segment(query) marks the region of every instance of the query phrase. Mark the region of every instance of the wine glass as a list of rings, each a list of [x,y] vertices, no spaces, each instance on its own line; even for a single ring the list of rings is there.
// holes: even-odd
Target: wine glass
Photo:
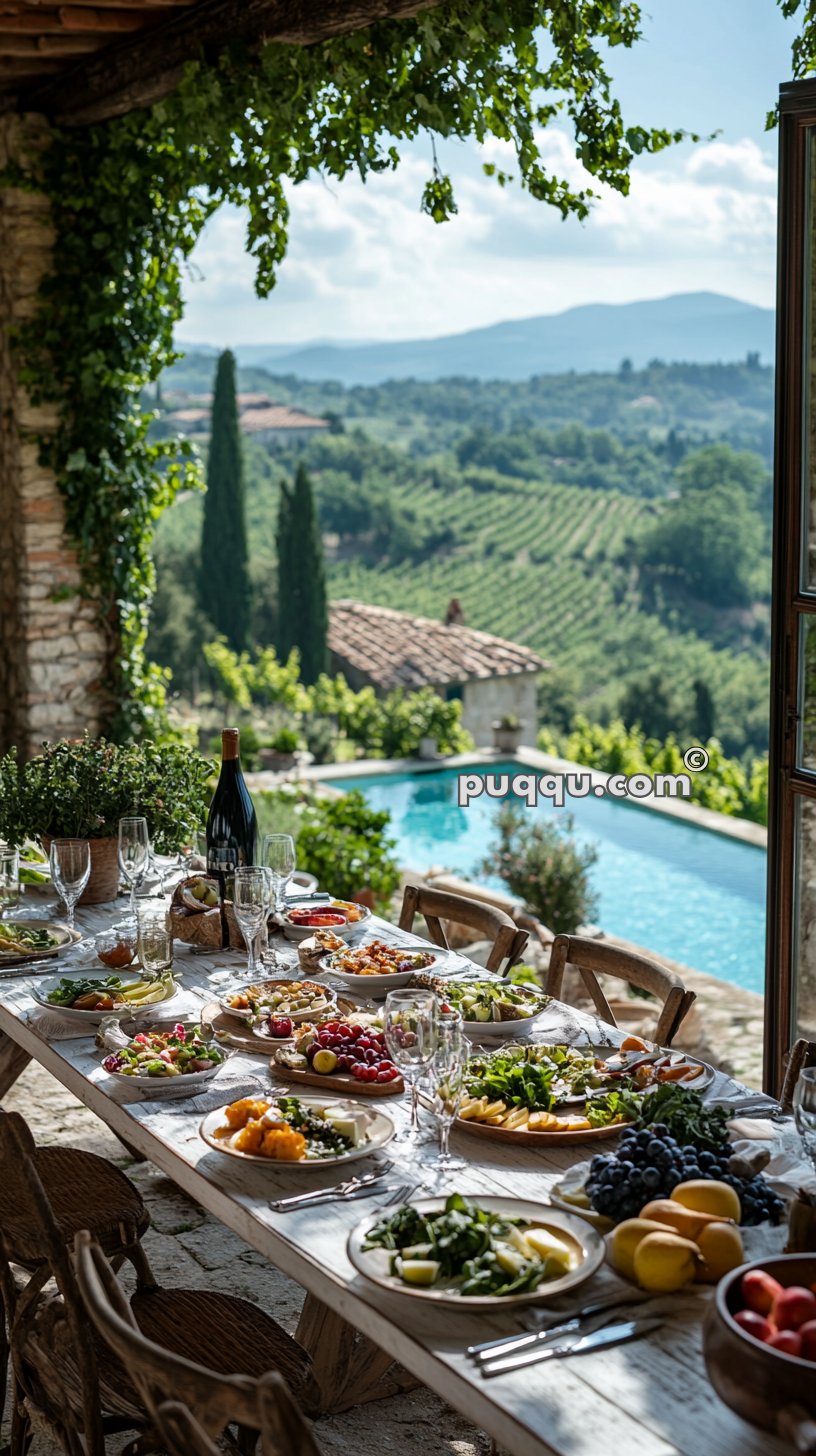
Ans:
[[[147,821],[143,816],[120,818],[118,834],[119,843],[118,856],[121,871],[130,888],[130,908],[131,918],[136,922],[136,889],[142,882],[149,866],[150,856],[150,845]]]
[[[449,1141],[452,1122],[458,1113],[464,1092],[469,1053],[469,1045],[459,1027],[459,1033],[449,1037],[442,1033],[431,1066],[430,1074],[433,1109],[439,1124],[439,1154],[436,1166],[438,1172],[443,1175],[467,1166],[463,1160],[452,1156],[449,1151]]]
[[[419,1129],[419,1082],[431,1063],[437,1048],[439,1007],[435,994],[430,990],[406,988],[389,992],[386,998],[384,1017],[384,1035],[389,1054],[411,1089],[411,1118],[409,1130],[404,1137],[416,1145]]]
[[[269,870],[272,882],[273,910],[278,914],[284,907],[285,890],[294,873],[296,866],[296,856],[294,840],[291,835],[282,833],[264,835],[262,851],[262,863]]]
[[[816,1066],[802,1069],[794,1091],[793,1098],[793,1108],[795,1123],[806,1155],[816,1169]]]
[[[20,890],[19,867],[19,851],[4,844],[0,844],[0,919],[16,910],[19,904]]]
[[[59,838],[51,841],[49,856],[51,874],[54,885],[65,905],[68,928],[74,929],[74,911],[76,903],[88,882],[91,870],[90,847],[87,840],[72,838]]]
[[[250,979],[254,978],[258,967],[256,940],[268,912],[268,880],[266,871],[261,867],[240,867],[235,870],[233,896],[234,911],[247,948],[247,973]]]

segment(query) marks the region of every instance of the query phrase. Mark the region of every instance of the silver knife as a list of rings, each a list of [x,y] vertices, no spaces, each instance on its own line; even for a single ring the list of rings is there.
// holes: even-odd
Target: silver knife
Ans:
[[[653,1296],[643,1291],[633,1290],[616,1290],[576,1310],[574,1314],[566,1318],[560,1314],[546,1316],[538,1330],[505,1336],[470,1346],[466,1350],[467,1356],[477,1361],[497,1359],[497,1352],[506,1353],[523,1349],[560,1335],[570,1333],[579,1328],[583,1321],[609,1311],[610,1315],[619,1306],[643,1302]]]
[[[634,1320],[612,1325],[568,1343],[540,1348],[509,1356],[480,1366],[483,1376],[487,1378],[519,1369],[538,1362],[586,1353],[634,1340],[659,1328],[665,1321],[659,1317]]]

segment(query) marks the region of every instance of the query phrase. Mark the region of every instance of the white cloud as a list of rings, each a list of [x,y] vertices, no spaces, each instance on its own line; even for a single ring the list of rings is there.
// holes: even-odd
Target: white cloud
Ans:
[[[291,190],[290,249],[271,299],[258,302],[252,288],[254,265],[244,252],[244,221],[235,210],[224,209],[212,219],[193,259],[196,270],[185,289],[188,305],[182,336],[211,343],[298,342],[314,338],[401,338],[453,332],[507,318],[557,311],[579,303],[627,300],[709,288],[770,306],[774,298],[775,172],[770,151],[748,138],[681,146],[635,164],[628,198],[593,184],[600,197],[588,222],[566,221],[513,185],[503,189],[480,172],[486,157],[514,171],[512,152],[495,141],[483,150],[450,144],[441,160],[453,175],[460,213],[440,227],[419,211],[419,200],[430,168],[426,146],[409,148],[399,171],[327,184],[316,177]],[[568,135],[555,129],[541,139],[550,168],[576,185],[587,184]]]

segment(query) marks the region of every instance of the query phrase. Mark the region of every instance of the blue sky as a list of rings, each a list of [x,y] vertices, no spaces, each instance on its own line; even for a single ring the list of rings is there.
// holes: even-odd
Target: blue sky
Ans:
[[[721,134],[711,143],[685,144],[636,165],[628,199],[609,192],[596,205],[588,222],[561,222],[554,212],[514,187],[503,190],[480,173],[485,154],[474,144],[442,142],[439,163],[452,174],[461,211],[452,221],[439,227],[419,212],[419,198],[431,163],[429,142],[405,147],[401,169],[361,184],[355,177],[329,186],[315,177],[291,191],[290,247],[275,292],[264,302],[254,297],[252,264],[243,251],[244,218],[227,207],[212,219],[193,256],[182,339],[218,345],[433,336],[592,302],[619,302],[710,289],[770,307],[774,302],[776,134],[764,132],[764,119],[790,69],[790,45],[797,26],[783,19],[774,0],[644,0],[644,39],[632,52],[614,51],[610,62],[626,120]],[[581,180],[568,133],[554,128],[546,133],[546,151],[561,174]],[[491,160],[503,159],[496,145],[486,150]]]

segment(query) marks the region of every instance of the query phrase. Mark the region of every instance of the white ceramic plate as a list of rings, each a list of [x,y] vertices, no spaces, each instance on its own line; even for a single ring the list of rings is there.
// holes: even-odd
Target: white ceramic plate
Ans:
[[[668,1084],[696,1091],[702,1090],[713,1082],[715,1074],[713,1068],[692,1055],[666,1049],[665,1054],[671,1057],[673,1063],[687,1062],[691,1065],[702,1067],[700,1074],[696,1078],[679,1080]],[[567,1096],[558,1099],[559,1106],[583,1104],[590,1096],[600,1097],[615,1089],[616,1082],[612,1081],[596,1089],[591,1089],[588,1094],[584,1093]],[[586,1047],[586,1054],[605,1059],[615,1054],[615,1048],[603,1047]],[[656,1083],[643,1089],[647,1094],[657,1090],[663,1083]],[[647,1054],[634,1051],[631,1055],[633,1062]]]
[[[603,1262],[605,1251],[604,1241],[594,1228],[574,1215],[562,1212],[543,1204],[514,1198],[473,1195],[467,1194],[472,1202],[488,1211],[523,1219],[529,1224],[545,1228],[574,1247],[577,1262],[575,1268],[561,1278],[542,1282],[536,1290],[514,1295],[462,1296],[451,1285],[427,1288],[407,1284],[389,1272],[390,1251],[379,1248],[364,1251],[362,1247],[367,1234],[386,1214],[374,1212],[365,1217],[349,1236],[347,1250],[352,1265],[367,1280],[390,1292],[429,1302],[461,1309],[492,1309],[540,1303],[549,1304],[552,1299],[579,1286],[591,1277]],[[411,1200],[412,1206],[421,1212],[436,1213],[445,1208],[445,1197]]]
[[[297,1162],[271,1159],[257,1154],[245,1153],[230,1146],[222,1139],[215,1136],[216,1130],[226,1125],[225,1111],[228,1104],[209,1113],[202,1121],[199,1131],[205,1142],[216,1151],[244,1162],[284,1171],[322,1168],[343,1165],[368,1156],[386,1146],[394,1136],[395,1130],[393,1121],[384,1111],[347,1099],[301,1097],[300,1101],[304,1107],[311,1109],[324,1108],[341,1108],[365,1114],[367,1118],[367,1137],[359,1146],[339,1155],[317,1159],[305,1158]],[[274,1101],[274,1096],[270,1093],[270,1101]]]
[[[324,926],[301,926],[290,923],[288,919],[289,911],[300,908],[312,910],[316,912],[336,910],[344,913],[351,906],[351,902],[336,901],[334,905],[330,902],[308,902],[300,905],[294,896],[287,904],[287,909],[282,918],[284,937],[293,942],[299,943],[313,935],[317,929],[328,929],[343,939],[349,939],[358,931],[365,928],[371,917],[371,911],[366,907],[357,904],[354,908],[361,913],[359,919],[341,924]]]
[[[532,1027],[536,1025],[551,1003],[551,997],[539,997],[532,989],[528,1000],[535,1003],[542,999],[542,1004],[531,1015],[503,1021],[477,1021],[463,1020],[463,1029],[470,1040],[479,1043],[485,1040],[518,1040],[526,1036]],[[514,991],[523,991],[524,987],[516,986]],[[440,995],[440,1000],[444,1001],[444,991]]]
[[[20,918],[12,917],[2,923],[7,927],[18,926],[22,929],[27,928],[48,931],[57,942],[46,949],[25,951],[0,949],[0,966],[43,959],[58,955],[73,946],[79,938],[79,932],[71,932],[67,925],[45,919],[25,916]]]
[[[377,998],[385,996],[388,991],[409,985],[415,974],[432,974],[437,956],[428,965],[391,973],[375,974],[358,974],[347,971],[334,964],[335,957],[344,953],[334,952],[323,957],[319,963],[320,970],[333,975],[358,994]],[[418,953],[422,947],[416,947]]]
[[[172,992],[161,1000],[142,1006],[133,1007],[124,1002],[116,1006],[111,1010],[81,1010],[48,1002],[48,994],[59,986],[61,979],[84,980],[105,978],[88,976],[87,971],[76,975],[53,979],[33,989],[31,993],[34,999],[48,1010],[63,1018],[90,1025],[99,1023],[106,1018],[118,1013],[121,1019],[134,1020],[155,1014],[166,1007],[179,993],[179,985],[174,980]]]
[[[323,1017],[335,1006],[336,996],[328,987],[317,987],[323,994],[324,1000],[311,1009],[293,1012],[277,1007],[273,1010],[276,1016],[287,1016],[295,1023],[310,1021],[318,1017]],[[318,986],[307,977],[304,981],[283,978],[279,980],[259,980],[238,988],[229,994],[236,995],[249,991],[252,987],[272,990],[286,988],[301,989],[305,983]],[[233,1007],[226,998],[220,998],[219,1004],[226,1014],[248,1022],[254,1013],[248,1009]]]

